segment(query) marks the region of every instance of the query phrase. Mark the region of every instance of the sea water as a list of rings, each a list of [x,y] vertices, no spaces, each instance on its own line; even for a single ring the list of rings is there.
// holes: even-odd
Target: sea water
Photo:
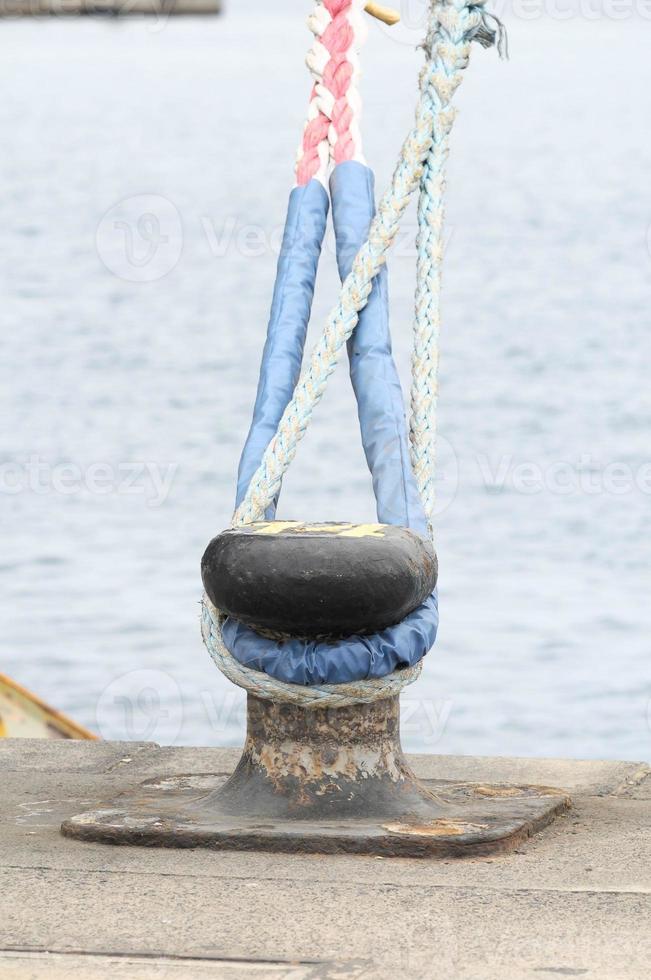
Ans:
[[[200,557],[209,539],[230,521],[238,456],[249,424],[287,194],[310,86],[302,61],[310,40],[300,3],[231,2],[223,18],[24,19],[0,23],[0,110],[1,388],[2,394],[0,608],[2,669],[105,737],[234,746],[243,736],[243,697],[211,664],[199,637]],[[650,449],[651,172],[649,22],[641,17],[523,16],[507,9],[511,61],[477,48],[460,92],[449,169],[440,393],[437,546],[440,562],[441,633],[420,680],[403,698],[404,743],[412,751],[647,759],[651,750]],[[279,517],[372,521],[374,511],[345,364],[340,364],[284,484]],[[417,4],[394,33],[373,23],[364,52],[363,125],[367,157],[384,189],[413,115],[422,28]],[[408,387],[416,215],[410,209],[389,264],[394,347],[404,385]],[[331,235],[324,252],[310,339],[320,330],[337,291]]]

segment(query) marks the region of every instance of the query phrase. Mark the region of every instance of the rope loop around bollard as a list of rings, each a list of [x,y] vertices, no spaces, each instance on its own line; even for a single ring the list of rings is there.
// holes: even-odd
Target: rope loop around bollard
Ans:
[[[221,615],[205,594],[202,603],[202,637],[213,662],[230,681],[256,697],[280,703],[291,704],[305,708],[338,708],[373,702],[399,694],[403,688],[418,680],[422,667],[422,661],[412,667],[394,672],[386,677],[332,685],[312,686],[284,683],[266,674],[246,667],[238,662],[224,645],[221,633]]]

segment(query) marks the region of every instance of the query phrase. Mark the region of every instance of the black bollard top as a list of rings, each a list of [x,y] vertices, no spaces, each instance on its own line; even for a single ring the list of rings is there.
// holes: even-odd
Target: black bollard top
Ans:
[[[298,522],[271,521],[255,523],[222,532],[209,543],[200,565],[204,587],[212,603],[221,611],[255,629],[274,631],[292,636],[339,636],[375,632],[402,620],[431,594],[437,582],[438,562],[431,542],[405,528],[380,524],[360,525],[341,523],[306,524]]]

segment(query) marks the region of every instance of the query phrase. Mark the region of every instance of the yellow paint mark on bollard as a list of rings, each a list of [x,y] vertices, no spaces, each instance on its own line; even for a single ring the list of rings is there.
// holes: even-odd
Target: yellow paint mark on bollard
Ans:
[[[384,537],[386,526],[378,524],[365,524],[363,525],[352,526],[349,530],[342,531],[340,536],[345,537],[357,538],[366,537]]]
[[[294,521],[272,521],[270,522],[261,522],[250,525],[245,525],[243,530],[252,530],[255,534],[266,535],[271,535],[278,534],[284,531],[294,529],[300,525],[300,522]]]
[[[338,523],[321,523],[313,524],[294,521],[271,521],[269,522],[258,522],[243,526],[242,530],[251,532],[257,535],[276,535],[287,532],[318,534],[353,538],[374,537],[384,537],[387,526],[379,524],[368,524],[356,525],[344,522]]]

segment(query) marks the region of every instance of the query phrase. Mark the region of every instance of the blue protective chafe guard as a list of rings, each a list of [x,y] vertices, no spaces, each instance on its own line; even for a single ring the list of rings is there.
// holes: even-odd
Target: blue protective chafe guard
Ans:
[[[367,305],[360,313],[358,323],[347,345],[351,378],[357,402],[362,442],[373,483],[379,522],[408,527],[424,536],[428,536],[428,524],[411,467],[403,396],[397,370],[393,360],[389,322],[388,275],[385,265],[376,278]],[[366,239],[375,210],[373,172],[366,166],[353,160],[338,165],[331,175],[330,186],[338,268],[342,282],[350,272],[354,258]]]
[[[263,672],[283,682],[305,685],[336,684],[386,676],[396,670],[416,665],[434,645],[438,626],[438,601],[436,592],[398,624],[367,636],[357,635],[335,640],[316,640],[308,641],[292,638],[277,641],[263,636],[229,616],[221,624],[222,639],[226,647],[237,660],[246,667]]]
[[[319,256],[324,238],[329,204],[327,192],[317,180],[291,192],[252,422],[239,465],[236,507],[244,499],[250,481],[259,466],[298,381],[314,291]],[[348,345],[351,378],[357,401],[363,448],[371,472],[379,522],[408,527],[426,537],[429,531],[410,463],[403,397],[391,349],[388,303],[387,270],[382,268]],[[417,664],[434,644],[438,627],[438,602],[436,592],[400,623],[368,636],[357,635],[332,641],[270,640],[228,616],[221,625],[224,645],[238,662],[284,682],[303,685],[334,684],[385,676],[397,669]],[[357,251],[365,241],[375,209],[373,173],[367,166],[350,160],[335,167],[330,181],[338,265],[342,281],[348,274]],[[277,500],[266,510],[265,519],[275,519]]]
[[[285,408],[292,396],[299,377],[314,291],[318,262],[325,233],[329,204],[327,192],[321,183],[312,179],[307,185],[294,188],[290,195],[280,255],[278,260],[276,278],[252,421],[239,463],[236,499],[236,509],[242,501],[269,443],[275,434]],[[276,500],[264,515],[268,519],[274,519],[277,504]]]

